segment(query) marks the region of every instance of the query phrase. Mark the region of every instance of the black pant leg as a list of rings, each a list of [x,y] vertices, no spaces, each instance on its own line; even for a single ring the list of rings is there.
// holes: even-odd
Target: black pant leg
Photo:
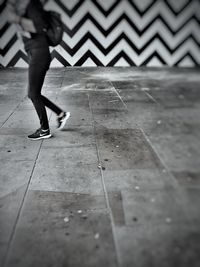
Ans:
[[[42,98],[44,105],[50,109],[58,115],[62,112],[62,110],[47,98],[46,97],[42,95]]]
[[[46,73],[49,68],[49,67],[51,60],[50,56],[49,49],[47,46],[46,48],[42,48],[32,49],[29,53],[29,85],[28,96],[32,101],[38,115],[42,129],[48,129],[49,125],[46,111],[45,106],[46,106],[56,113],[58,115],[63,111],[47,98],[42,95],[41,92],[45,77]]]
[[[44,79],[50,63],[48,51],[47,49],[40,49],[36,48],[38,49],[33,49],[31,50],[29,55],[30,59],[29,70],[28,75],[29,73],[29,83],[28,96],[32,101],[39,118],[42,130],[43,129],[48,129],[49,125],[46,111],[45,106],[42,99],[41,92],[44,81]]]

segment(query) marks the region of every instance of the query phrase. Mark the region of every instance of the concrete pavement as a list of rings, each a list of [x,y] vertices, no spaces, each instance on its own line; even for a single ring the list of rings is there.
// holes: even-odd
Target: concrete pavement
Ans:
[[[200,78],[198,69],[151,68],[72,68],[50,69],[46,78],[43,93],[66,110],[71,112],[71,117],[63,131],[56,131],[56,115],[48,111],[53,138],[42,141],[30,141],[25,137],[39,127],[38,119],[30,101],[26,97],[27,69],[0,69],[0,258],[0,266],[5,267],[65,267],[151,267],[200,267],[200,121]]]

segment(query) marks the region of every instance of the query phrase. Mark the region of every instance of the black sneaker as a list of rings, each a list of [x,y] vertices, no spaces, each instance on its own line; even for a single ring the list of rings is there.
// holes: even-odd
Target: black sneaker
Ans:
[[[70,112],[64,112],[64,115],[63,116],[59,118],[59,116],[57,119],[58,125],[57,129],[61,130],[62,129],[63,129],[65,125],[67,120],[68,120],[70,116]]]
[[[41,129],[36,130],[36,132],[28,136],[28,139],[33,140],[37,140],[50,138],[52,136],[49,129],[45,130],[44,130],[40,128]]]

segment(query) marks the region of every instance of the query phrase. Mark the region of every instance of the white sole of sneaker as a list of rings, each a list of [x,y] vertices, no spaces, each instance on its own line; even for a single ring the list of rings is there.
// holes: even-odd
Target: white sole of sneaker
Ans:
[[[59,128],[58,129],[58,130],[62,130],[64,127],[66,123],[66,122],[69,118],[71,114],[69,113],[71,112],[67,112],[65,117],[62,122]]]
[[[26,137],[30,140],[37,141],[38,140],[51,138],[53,136],[50,134],[48,135],[42,136],[38,138],[32,138]]]

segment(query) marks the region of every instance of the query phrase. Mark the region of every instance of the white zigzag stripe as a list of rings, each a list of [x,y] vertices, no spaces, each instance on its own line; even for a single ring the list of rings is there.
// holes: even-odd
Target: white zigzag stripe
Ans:
[[[200,56],[196,56],[199,50],[196,44],[193,42],[188,41],[177,50],[175,54],[171,55],[164,46],[159,40],[154,40],[154,42],[145,49],[142,54],[138,55],[129,45],[126,41],[122,40],[116,45],[109,54],[105,56],[89,39],[77,52],[74,56],[71,56],[63,49],[61,53],[64,58],[73,65],[89,50],[98,58],[102,60],[100,61],[105,65],[106,65],[116,56],[122,51],[123,51],[134,61],[136,65],[139,65],[154,52],[156,51],[164,58],[166,62],[169,66],[174,64],[177,60],[187,52],[190,51],[191,55],[193,55],[200,64]],[[61,52],[57,49],[62,49],[62,48],[56,48],[56,51]]]
[[[105,49],[112,45],[115,41],[122,33],[128,37],[131,42],[135,45],[137,49],[141,49],[158,33],[162,39],[165,45],[158,39],[155,39],[138,55],[136,51],[130,46],[126,40],[120,40],[107,55],[104,55],[98,47],[91,40],[87,40],[76,53],[72,56],[60,46],[56,46],[55,50],[72,65],[76,64],[85,54],[89,49],[105,66],[109,63],[123,50],[127,55],[136,65],[140,65],[148,59],[150,55],[156,51],[164,60],[169,67],[176,64],[188,51],[198,64],[200,64],[200,53],[199,49],[200,37],[200,28],[198,22],[194,20],[190,20],[186,25],[184,25],[187,20],[191,18],[194,14],[200,19],[200,2],[196,0],[191,1],[187,7],[177,16],[172,12],[165,1],[157,1],[149,11],[145,15],[141,17],[127,0],[121,1],[109,15],[108,18],[104,16],[91,0],[84,1],[83,3],[71,18],[52,0],[47,3],[47,8],[62,13],[64,23],[71,29],[72,29],[89,13],[98,24],[105,30],[109,29],[119,18],[124,13],[140,31],[147,27],[159,14],[168,26],[160,20],[156,20],[140,37],[137,33],[126,20],[121,20],[106,38],[91,20],[87,20],[75,34],[71,37],[66,33],[64,33],[63,40],[71,49],[75,47],[85,35],[89,32],[102,46]],[[0,56],[0,61],[3,66],[6,66],[20,50],[24,52],[23,44],[18,39],[8,51],[4,57]],[[6,48],[16,32],[16,28],[12,24],[6,31],[1,38],[0,47],[2,49]],[[2,28],[7,22],[7,15],[5,9],[1,14],[0,27]],[[166,46],[172,49],[180,46],[172,55]],[[147,6],[147,2],[145,1],[137,5],[140,10],[142,6]],[[116,64],[127,64],[124,59],[119,59]],[[71,7],[75,5],[73,1],[67,4],[64,0],[61,2]],[[196,42],[191,39],[185,40],[191,33],[196,40]],[[86,65],[90,64],[95,65],[90,58],[85,63]],[[175,37],[171,32],[181,28]],[[52,63],[56,65],[63,65],[55,59]],[[16,65],[18,66],[21,64],[25,66],[21,58]],[[153,63],[155,64],[159,59],[154,58]],[[103,6],[103,0],[98,1]],[[181,4],[184,6],[186,2]],[[168,27],[172,29],[170,31]]]
[[[66,0],[68,1],[65,0],[60,1],[63,2],[68,9],[72,9],[79,1],[80,0]]]
[[[0,61],[3,66],[5,66],[11,61],[13,57],[17,52],[21,50],[23,53],[24,51],[21,43],[18,39],[18,41],[16,41],[15,45],[11,47],[5,57],[2,57],[1,55],[1,59]]]
[[[0,25],[0,29],[6,24],[8,20],[8,16],[7,9],[4,9],[1,14]]]
[[[165,59],[166,63],[171,66],[187,52],[190,51],[191,55],[195,57],[198,63],[200,63],[200,54],[197,58],[197,55],[199,50],[196,44],[192,42],[187,42],[176,51],[176,53],[172,55],[170,54],[159,40],[154,40],[151,45],[146,48],[141,55],[137,55],[137,54],[129,45],[126,41],[122,40],[116,46],[106,57],[89,39],[78,51],[73,57],[68,54],[65,50],[58,46],[55,50],[60,53],[61,53],[64,58],[73,65],[89,50],[98,58],[100,58],[103,64],[106,65],[116,56],[122,51],[123,51],[134,61],[137,66],[141,65],[146,58],[154,52],[157,51],[161,57]],[[13,46],[12,50],[11,48],[2,62],[3,65],[7,65],[16,53],[16,50]],[[20,46],[20,42],[16,45]]]
[[[193,1],[190,6],[186,9],[177,17],[173,14],[166,4],[166,3],[158,1],[151,10],[147,12],[144,17],[140,17],[140,16],[130,4],[130,3],[126,1],[122,1],[108,17],[104,17],[104,16],[96,7],[92,2],[87,1],[83,3],[83,4],[71,18],[54,2],[47,7],[50,9],[54,9],[62,14],[62,18],[66,25],[71,29],[84,17],[89,12],[93,17],[102,27],[102,28],[106,30],[111,27],[116,20],[124,13],[126,14],[137,27],[137,28],[141,30],[145,28],[152,20],[154,18],[159,14],[167,21],[169,25],[172,30],[176,30],[188,19],[194,14],[194,10],[199,10],[200,6],[197,1],[195,2]],[[196,12],[196,16],[200,18],[199,12]]]
[[[15,25],[11,25],[1,38],[0,47],[2,49],[4,48],[11,39],[16,33],[16,29]]]
[[[170,5],[172,6],[174,10],[179,11],[181,10],[179,9],[182,9],[185,5],[187,2],[187,0],[177,1],[169,0]]]
[[[115,0],[108,0],[106,1],[102,0],[98,0],[96,1],[100,3],[99,4],[103,7],[104,10],[108,10],[115,2]]]
[[[172,49],[174,48],[191,33],[195,36],[198,42],[200,42],[200,29],[196,22],[192,21],[177,34],[173,36],[166,26],[161,22],[157,22],[152,25],[141,37],[134,31],[126,21],[121,22],[119,26],[115,28],[106,38],[91,21],[87,21],[73,37],[70,37],[65,33],[62,39],[72,48],[84,37],[87,32],[90,32],[97,40],[101,40],[101,44],[102,44],[104,48],[107,48],[120,34],[125,33],[128,38],[133,42],[138,49],[142,48],[156,33],[159,33],[167,45]],[[0,45],[2,50],[11,39],[16,32],[16,28],[12,24],[2,37]]]
[[[47,5],[47,9],[55,10],[61,13],[64,21],[72,29],[89,11],[95,19],[105,30],[109,28],[119,17],[122,13],[126,13],[133,23],[141,30],[149,24],[154,17],[160,14],[170,25],[171,29],[175,30],[178,28],[188,19],[195,13],[200,20],[200,3],[197,1],[193,1],[188,8],[177,17],[171,12],[165,2],[161,2],[159,1],[146,13],[144,17],[141,17],[127,1],[122,1],[114,10],[108,17],[104,17],[104,16],[93,3],[89,1],[85,1],[82,5],[77,11],[71,18],[54,2],[49,2]],[[5,9],[1,14],[0,27],[1,29],[7,21],[7,14]],[[90,12],[92,8],[92,13]]]
[[[141,38],[131,29],[129,25],[128,26],[125,22],[120,25],[121,27],[116,29],[116,31],[113,31],[106,39],[98,30],[95,26],[91,24],[89,25],[85,24],[78,33],[72,39],[67,36],[67,34],[64,34],[64,38],[63,39],[71,48],[75,46],[80,40],[88,31],[88,28],[91,29],[91,35],[93,32],[96,39],[97,37],[97,40],[102,40],[103,47],[106,48],[122,33],[125,32],[128,37],[133,40],[134,43],[138,49],[142,48],[149,40],[153,35],[157,33],[157,29],[159,28],[159,32],[160,36],[164,39],[165,43],[172,49],[176,47],[191,31],[191,29],[194,29],[192,24],[189,29],[185,28],[181,31],[179,35],[176,36],[176,38],[171,35],[166,28],[162,29],[161,25],[154,25],[156,26],[144,34]],[[5,48],[4,47],[8,41],[12,38],[15,33],[15,27],[10,27],[9,30],[5,34],[2,39],[1,48]],[[23,44],[19,41],[20,47],[21,48],[23,48]],[[94,26],[94,29],[92,29],[92,26]],[[200,39],[200,34],[199,36],[199,41]],[[16,47],[16,44],[13,45]],[[126,29],[126,31],[123,30]]]
[[[195,22],[191,22],[178,33],[177,35],[173,36],[166,26],[161,23],[163,22],[157,22],[153,24],[151,28],[147,31],[140,37],[130,26],[125,20],[106,37],[96,27],[93,23],[87,21],[80,29],[71,39],[65,32],[63,39],[72,49],[89,31],[97,40],[101,40],[102,47],[106,48],[113,43],[120,34],[125,33],[128,38],[134,43],[137,48],[141,48],[158,32],[168,46],[173,49],[183,40],[190,34],[193,33],[199,43],[200,41],[200,30]]]

